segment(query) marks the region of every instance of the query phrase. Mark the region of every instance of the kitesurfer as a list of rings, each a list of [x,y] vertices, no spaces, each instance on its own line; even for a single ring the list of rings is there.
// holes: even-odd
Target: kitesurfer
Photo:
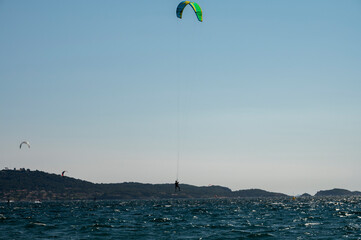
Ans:
[[[179,192],[180,190],[179,183],[177,179],[175,182],[175,191],[177,191],[177,188]]]

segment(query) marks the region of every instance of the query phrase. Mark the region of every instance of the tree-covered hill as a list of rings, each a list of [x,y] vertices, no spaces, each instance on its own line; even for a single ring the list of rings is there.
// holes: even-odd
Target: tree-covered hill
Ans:
[[[40,171],[33,171],[23,169],[19,170],[4,170],[0,171],[0,200],[5,201],[9,200],[20,201],[47,200],[72,200],[77,199],[81,200],[90,199],[155,199],[178,198],[214,198],[237,197],[286,197],[287,195],[279,193],[273,193],[258,189],[241,190],[233,192],[229,188],[218,186],[199,187],[186,184],[180,184],[181,190],[175,193],[174,184],[146,184],[130,182],[125,183],[105,184],[97,184],[56,174],[52,174]]]
[[[318,191],[315,195],[316,197],[333,196],[361,196],[361,192],[357,191],[352,191],[354,192],[344,189],[340,189],[336,188],[331,190],[326,190]]]
[[[264,196],[271,197],[287,197],[287,195],[286,194],[278,193],[268,192],[264,190],[258,189],[249,189],[247,190],[241,190],[233,192],[233,196],[238,197],[260,197]]]

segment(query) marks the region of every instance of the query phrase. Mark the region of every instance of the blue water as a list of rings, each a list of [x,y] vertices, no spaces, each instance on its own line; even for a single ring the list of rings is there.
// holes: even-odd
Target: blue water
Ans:
[[[361,239],[361,198],[312,198],[304,199],[247,199],[165,200],[103,201],[82,201],[31,203],[0,203],[0,239]]]

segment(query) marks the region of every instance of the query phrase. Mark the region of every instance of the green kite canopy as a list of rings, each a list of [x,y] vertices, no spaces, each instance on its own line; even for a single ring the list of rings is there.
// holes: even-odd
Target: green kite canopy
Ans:
[[[203,20],[202,12],[201,8],[197,3],[188,1],[182,1],[178,6],[176,11],[177,17],[181,19],[182,18],[182,14],[185,7],[189,4],[191,6],[195,13],[199,21],[202,22]]]

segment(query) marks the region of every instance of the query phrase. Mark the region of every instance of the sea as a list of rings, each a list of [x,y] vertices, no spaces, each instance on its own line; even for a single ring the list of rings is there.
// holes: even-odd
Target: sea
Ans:
[[[256,239],[361,239],[361,197],[344,197],[342,198],[298,198],[294,200],[290,198],[276,199],[272,198],[248,199],[223,199],[149,200],[107,201],[20,202],[0,203],[0,239],[135,239]]]

